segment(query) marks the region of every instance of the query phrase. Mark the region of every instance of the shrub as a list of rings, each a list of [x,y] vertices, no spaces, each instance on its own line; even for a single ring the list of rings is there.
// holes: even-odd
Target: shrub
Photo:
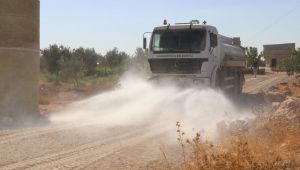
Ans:
[[[115,67],[121,67],[125,66],[129,59],[129,55],[124,52],[120,52],[117,48],[114,48],[114,49],[107,52],[105,56],[107,64],[112,68]]]
[[[286,71],[288,75],[294,74],[295,72],[300,73],[300,51],[298,50],[296,50],[292,52],[290,56],[284,59],[281,64],[280,67],[281,70],[285,70]]]
[[[109,67],[97,67],[96,70],[96,75],[100,77],[105,77],[110,76],[114,74],[113,70]]]
[[[50,73],[46,75],[47,81],[50,82],[59,82],[60,80],[59,75],[55,74],[52,74]]]
[[[76,58],[82,60],[82,67],[81,69],[86,71],[87,76],[95,74],[95,70],[97,66],[97,62],[104,58],[99,54],[92,48],[85,48],[81,47],[76,49],[71,50],[69,47],[66,47],[62,45],[59,46],[55,44],[54,45],[50,45],[49,47],[42,50],[41,63],[41,70],[46,70],[52,74],[54,74],[58,75],[60,72],[62,68],[61,64],[62,64],[61,60],[66,61],[70,60],[70,59],[75,57]]]
[[[73,83],[75,87],[79,87],[80,81],[84,75],[84,70],[82,70],[83,64],[83,60],[80,58],[73,56],[71,58],[67,59],[61,59],[60,62],[61,69],[60,74],[61,79],[65,81],[71,80]]]
[[[272,146],[267,147],[266,143],[262,145],[262,144],[258,142],[262,137],[258,136],[254,137],[245,135],[233,135],[222,138],[219,142],[215,141],[214,143],[207,141],[203,141],[199,132],[195,136],[192,140],[184,138],[185,134],[181,129],[182,127],[178,121],[176,125],[177,127],[178,141],[181,149],[180,154],[182,157],[182,163],[180,169],[187,170],[229,170],[252,169],[262,170],[273,169],[296,169],[300,163],[292,155],[289,160],[288,158],[281,155],[276,148],[272,148]],[[260,125],[262,120],[257,120]],[[265,136],[268,140],[271,136]],[[251,140],[250,137],[255,138]],[[166,156],[164,156],[166,161]]]

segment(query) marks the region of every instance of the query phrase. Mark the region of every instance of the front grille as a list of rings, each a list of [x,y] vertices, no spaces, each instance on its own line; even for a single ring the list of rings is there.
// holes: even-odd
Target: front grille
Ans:
[[[159,73],[168,74],[200,74],[201,72],[202,63],[208,61],[208,59],[198,58],[193,58],[185,59],[179,58],[181,59],[149,59],[150,66],[152,73],[159,74]]]

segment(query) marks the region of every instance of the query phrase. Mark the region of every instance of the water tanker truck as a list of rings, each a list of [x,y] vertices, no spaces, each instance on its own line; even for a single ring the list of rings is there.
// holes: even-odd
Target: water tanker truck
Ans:
[[[219,34],[215,26],[206,25],[206,21],[202,24],[197,20],[193,20],[188,23],[178,23],[173,25],[169,24],[165,20],[163,26],[155,27],[151,35],[149,50],[147,47],[147,40],[144,35],[151,32],[144,33],[143,48],[148,51],[148,60],[152,74],[152,78],[158,81],[168,79],[172,79],[179,82],[187,82],[193,84],[200,84],[218,88],[235,93],[241,93],[244,82],[244,76],[243,71],[246,65],[245,52],[240,42],[239,38],[230,38]]]

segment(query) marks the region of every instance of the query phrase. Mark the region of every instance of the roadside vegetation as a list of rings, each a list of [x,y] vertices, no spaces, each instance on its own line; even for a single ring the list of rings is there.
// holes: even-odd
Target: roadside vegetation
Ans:
[[[260,67],[265,67],[266,64],[264,60],[263,55],[261,52],[259,55],[258,50],[256,47],[247,47],[246,50],[246,59],[247,67],[244,72],[246,74],[253,74],[253,67],[255,63]],[[258,73],[259,74],[265,74],[265,69],[263,69],[259,68]]]
[[[292,170],[300,168],[300,94],[299,88],[300,86],[300,78],[297,74],[294,79],[290,82],[281,83],[272,87],[266,92],[262,94],[265,104],[257,108],[253,108],[254,119],[248,120],[225,121],[217,123],[218,131],[217,139],[208,141],[203,138],[201,133],[196,133],[193,139],[187,138],[182,126],[182,122],[176,122],[177,132],[177,139],[180,150],[177,151],[179,166],[169,161],[170,155],[163,154],[163,166],[167,169],[198,170],[238,170],[242,169],[249,170],[267,170],[271,169],[278,170]]]
[[[84,48],[82,47],[74,49],[61,45],[59,46],[55,44],[50,46],[47,48],[42,50],[41,63],[42,80],[47,80],[48,82],[63,83],[72,83],[74,88],[79,88],[83,85],[93,80],[112,80],[107,78],[109,77],[117,80],[120,75],[133,66],[140,71],[145,71],[147,60],[146,55],[140,47],[136,49],[135,55],[131,56],[123,51],[119,51],[118,48],[114,48],[106,53],[104,56],[98,53],[92,48]]]
[[[203,140],[200,133],[197,133],[193,139],[186,139],[184,135],[185,133],[181,131],[182,127],[178,121],[176,125],[177,126],[178,140],[181,150],[181,163],[180,167],[170,167],[168,163],[168,169],[197,170],[250,170],[291,169],[296,169],[300,167],[299,148],[300,129],[295,122],[291,124],[289,119],[282,116],[271,116],[267,113],[259,110],[257,117],[252,122],[238,121],[227,124],[221,122],[219,125],[219,138],[213,142]],[[167,157],[166,157],[165,162],[168,162]]]
[[[85,48],[81,47],[74,49],[72,49],[66,46],[54,44],[42,50],[40,60],[40,101],[39,99],[41,113],[45,114],[50,113],[54,108],[53,104],[63,105],[68,103],[88,97],[113,88],[117,85],[120,77],[125,71],[132,70],[139,74],[147,74],[148,64],[146,54],[143,49],[137,48],[134,55],[130,55],[122,51],[119,51],[117,47],[110,50],[104,55],[98,53],[92,48]]]
[[[173,163],[169,161],[170,155],[166,155],[162,150],[163,160],[162,166],[166,169],[197,170],[268,170],[272,169],[277,170],[290,170],[299,169],[300,165],[300,130],[299,125],[300,121],[300,100],[290,98],[280,104],[276,109],[271,112],[266,111],[260,108],[253,111],[256,116],[255,120],[247,121],[240,120],[232,122],[220,122],[218,125],[218,138],[212,141],[208,141],[203,139],[200,133],[196,133],[193,139],[185,138],[185,132],[182,131],[183,128],[180,122],[176,122],[177,132],[177,139],[180,150],[177,151],[178,157],[177,162]]]
[[[295,73],[300,73],[300,49],[298,49],[292,52],[291,53],[289,57],[285,58],[282,62],[280,66],[281,70],[285,70],[286,71],[288,75],[293,75]]]
[[[262,53],[258,54],[258,49],[255,47],[247,47],[246,50],[246,55],[247,67],[252,67],[254,63],[258,63],[259,66],[264,67],[265,65],[265,61],[263,59],[263,55]]]

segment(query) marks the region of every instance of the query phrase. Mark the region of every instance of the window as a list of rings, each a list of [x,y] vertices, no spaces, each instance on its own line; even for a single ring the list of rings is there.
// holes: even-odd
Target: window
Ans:
[[[203,50],[204,50],[205,46],[205,31],[203,30],[185,29],[183,30],[159,30],[154,32],[152,37],[152,41],[151,50],[155,53],[198,53]]]
[[[217,46],[218,44],[217,35],[213,33],[210,33],[210,47],[213,48]]]

